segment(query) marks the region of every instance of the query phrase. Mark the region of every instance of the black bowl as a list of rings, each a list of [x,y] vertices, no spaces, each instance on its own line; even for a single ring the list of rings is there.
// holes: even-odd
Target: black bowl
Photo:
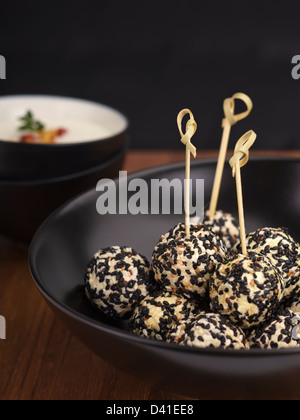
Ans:
[[[56,209],[65,202],[77,195],[93,187],[96,188],[96,184],[103,178],[113,179],[118,176],[119,172],[122,168],[127,148],[127,144],[125,144],[122,149],[107,161],[88,170],[76,173],[72,175],[51,179],[47,179],[36,181],[0,181],[0,195],[1,199],[0,214],[0,233],[7,236],[25,243],[30,243],[36,231],[43,221]]]
[[[92,168],[104,162],[118,152],[124,145],[127,137],[128,127],[128,120],[117,111],[104,105],[82,100],[69,98],[45,96],[11,96],[0,98],[0,180],[35,180],[58,177],[72,174]],[[14,133],[13,126],[17,129],[21,122],[17,120],[29,110],[32,111],[37,118],[44,122],[50,128],[65,128],[69,130],[68,134],[56,144],[28,144],[6,141]],[[92,129],[89,135],[88,129]]]
[[[70,202],[54,213],[42,226],[33,240],[30,250],[30,267],[36,285],[52,309],[74,335],[92,351],[118,368],[139,378],[181,395],[204,398],[231,398],[241,395],[246,398],[271,398],[277,395],[288,398],[300,392],[300,349],[261,351],[263,350],[237,351],[191,349],[135,337],[129,334],[126,322],[111,322],[91,307],[84,295],[84,276],[87,264],[98,249],[113,245],[129,245],[150,258],[154,246],[159,237],[179,221],[180,216],[99,216],[95,210],[98,194],[93,190]],[[295,239],[300,240],[299,210],[300,182],[300,161],[288,159],[253,159],[243,170],[246,216],[248,230],[269,226],[288,226]],[[148,171],[130,176],[129,180],[135,178],[144,178],[149,184],[153,178],[184,179],[184,164],[179,164]],[[220,203],[221,208],[236,214],[236,203],[235,184],[228,164],[225,172]],[[193,164],[191,177],[205,179],[205,196],[208,203],[216,165],[216,161],[206,161]]]

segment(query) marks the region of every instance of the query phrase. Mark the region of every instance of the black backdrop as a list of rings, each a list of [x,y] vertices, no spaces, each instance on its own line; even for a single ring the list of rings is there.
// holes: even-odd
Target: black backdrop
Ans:
[[[297,148],[300,143],[300,82],[292,79],[291,75],[293,55],[300,54],[300,12],[299,2],[278,2],[266,0],[258,2],[200,1],[136,1],[90,0],[69,2],[65,1],[22,1],[11,0],[0,3],[0,53],[7,59],[7,80],[0,80],[0,95],[26,93],[67,95],[99,101],[118,108],[128,116],[131,122],[132,147],[180,147],[176,125],[176,115],[182,107],[191,107],[199,124],[198,146],[205,148],[218,148],[221,135],[222,103],[224,98],[242,90],[252,96],[255,106],[252,116],[235,128],[233,133],[236,138],[250,129],[255,129],[259,136],[256,148]]]

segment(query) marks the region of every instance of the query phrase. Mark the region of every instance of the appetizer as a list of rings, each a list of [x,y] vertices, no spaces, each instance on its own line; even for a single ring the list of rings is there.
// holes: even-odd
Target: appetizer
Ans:
[[[199,310],[194,302],[188,300],[183,296],[176,295],[168,292],[157,292],[148,296],[137,306],[129,322],[130,329],[132,333],[146,338],[151,338],[162,341],[167,340],[170,330],[176,325],[193,317],[197,312]]]
[[[207,295],[209,282],[218,264],[226,257],[227,251],[217,236],[210,230],[202,226],[190,225],[190,236],[186,237],[185,232],[185,224],[178,225],[168,233],[162,236],[155,248],[152,260],[152,268],[154,272],[155,279],[161,286],[165,290],[170,292],[181,293],[188,297],[203,298]]]
[[[153,290],[153,285],[150,278],[150,265],[146,258],[140,255],[130,247],[120,247],[116,246],[99,251],[93,258],[88,267],[85,281],[86,287],[86,294],[89,300],[104,314],[111,318],[120,319],[131,313],[134,308],[140,302]]]

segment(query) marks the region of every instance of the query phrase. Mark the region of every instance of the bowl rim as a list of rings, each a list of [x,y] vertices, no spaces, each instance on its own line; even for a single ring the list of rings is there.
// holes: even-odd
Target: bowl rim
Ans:
[[[87,169],[70,174],[58,177],[50,178],[45,178],[34,180],[0,180],[0,186],[23,187],[42,186],[57,183],[61,183],[70,181],[88,176],[101,169],[111,165],[116,161],[122,157],[126,152],[129,147],[130,141],[127,139],[121,149],[108,159],[96,166],[93,166]]]
[[[18,142],[12,142],[0,138],[0,144],[19,145],[32,148],[56,148],[58,149],[76,147],[80,147],[84,145],[95,144],[102,142],[109,142],[125,133],[129,130],[130,124],[129,118],[122,112],[115,108],[111,106],[98,102],[92,100],[84,99],[76,97],[72,97],[56,95],[38,94],[15,94],[13,95],[8,95],[0,96],[0,101],[12,99],[16,100],[21,99],[26,99],[30,100],[35,99],[74,101],[78,103],[96,106],[103,108],[121,117],[124,121],[124,128],[118,132],[108,137],[104,137],[100,139],[88,141],[83,141],[64,143],[57,144],[57,143],[52,144],[32,143],[26,144]]]
[[[196,348],[163,342],[139,337],[117,327],[107,325],[100,321],[93,320],[89,317],[80,313],[61,302],[57,298],[53,297],[48,289],[40,278],[37,265],[36,252],[38,248],[41,233],[60,216],[60,213],[71,206],[76,206],[77,201],[82,200],[92,194],[94,194],[94,189],[91,189],[74,197],[54,211],[43,223],[37,231],[29,247],[28,260],[30,273],[36,286],[46,301],[68,317],[91,328],[126,341],[131,341],[141,346],[148,346],[165,351],[177,352],[194,355],[234,357],[245,358],[256,358],[292,356],[300,356],[300,348],[282,349],[275,349],[265,350],[261,349],[239,350],[203,348]],[[183,169],[186,164],[183,162],[159,166],[132,173],[128,175],[128,180],[138,177],[138,178],[149,177],[160,172],[165,172]],[[252,158],[251,162],[265,161],[270,162],[275,161],[300,163],[300,158],[294,157],[285,157],[271,156],[257,156]],[[203,159],[192,162],[192,166],[199,166],[217,163],[217,159]],[[119,180],[115,180],[117,184]]]

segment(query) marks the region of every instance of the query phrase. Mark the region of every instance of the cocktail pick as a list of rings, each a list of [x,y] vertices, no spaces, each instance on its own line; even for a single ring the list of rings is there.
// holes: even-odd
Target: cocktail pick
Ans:
[[[257,137],[256,133],[252,130],[243,135],[237,143],[235,148],[234,155],[230,160],[230,164],[233,170],[233,175],[236,179],[237,196],[238,204],[241,238],[242,250],[243,256],[248,256],[246,241],[246,232],[244,211],[243,198],[242,184],[241,177],[241,168],[247,164],[249,160],[249,151],[255,142]]]
[[[245,94],[241,93],[237,93],[230,98],[229,98],[224,101],[224,109],[225,117],[222,124],[223,130],[223,134],[218,161],[214,183],[211,200],[209,211],[209,215],[212,220],[215,215],[217,208],[223,175],[231,130],[231,128],[233,125],[249,116],[253,108],[253,104],[250,98]],[[239,114],[234,114],[235,110],[235,100],[240,100],[244,102],[247,108],[246,111]]]
[[[177,120],[179,130],[181,137],[181,141],[186,147],[186,165],[185,188],[185,215],[186,235],[189,236],[190,234],[190,163],[190,159],[191,153],[195,159],[197,152],[195,146],[191,142],[192,137],[193,137],[197,130],[197,124],[192,113],[189,109],[183,109],[179,114]],[[186,131],[184,134],[182,128],[182,124],[183,118],[187,115],[191,116],[186,126]]]

